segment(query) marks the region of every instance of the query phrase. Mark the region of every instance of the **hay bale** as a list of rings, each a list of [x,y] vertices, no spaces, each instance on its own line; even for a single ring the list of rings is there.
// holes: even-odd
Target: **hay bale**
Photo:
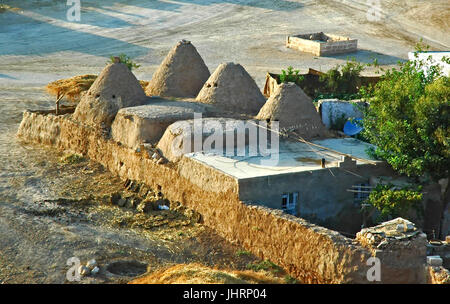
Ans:
[[[64,79],[60,79],[49,83],[46,87],[46,91],[57,98],[63,96],[69,101],[78,103],[80,100],[84,92],[88,91],[98,76],[96,75],[85,74],[87,75],[79,75],[72,77]],[[144,91],[149,82],[142,80],[138,80]]]
[[[46,91],[50,94],[56,96],[57,99],[61,96],[65,96],[69,101],[74,102],[79,102],[82,93],[88,90],[97,78],[97,75],[88,75],[81,75],[75,76],[70,78],[57,80],[50,83],[46,85]]]
[[[260,109],[264,105],[265,99],[255,82],[247,72],[240,64],[230,63],[222,63],[209,78],[196,98],[198,102],[213,104],[222,109],[234,112],[239,112],[244,114],[255,115]]]
[[[272,95],[261,109],[256,117],[259,120],[279,121],[280,128],[291,130],[295,132],[306,139],[309,139],[317,137],[322,137],[327,135],[327,131],[325,127],[322,123],[319,115],[310,97],[306,95],[300,87],[293,83],[281,83]]]
[[[147,95],[152,95],[170,97],[195,97],[198,93],[210,75],[208,68],[194,46],[188,41],[182,40],[173,47],[154,74],[146,89]]]
[[[74,118],[88,125],[99,125],[103,124],[109,128],[118,110],[122,108],[140,105],[145,102],[147,98],[139,82],[125,64],[119,63],[114,63],[106,66],[87,92],[82,98],[75,111]]]

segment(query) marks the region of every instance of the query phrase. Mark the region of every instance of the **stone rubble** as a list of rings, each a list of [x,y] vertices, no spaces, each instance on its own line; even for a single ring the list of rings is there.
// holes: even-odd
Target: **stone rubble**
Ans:
[[[98,266],[96,266],[91,270],[91,274],[95,276],[96,275],[99,273],[100,269]]]
[[[81,265],[78,269],[79,274],[82,276],[86,276],[90,274],[90,270],[87,266],[83,265]]]
[[[432,284],[450,284],[450,271],[447,269],[441,266],[428,266],[427,269],[427,283]]]
[[[94,259],[92,259],[88,261],[86,265],[86,267],[87,267],[91,270],[97,266],[97,261]]]
[[[150,213],[154,211],[158,211],[169,210],[174,211],[188,218],[190,223],[200,223],[202,219],[201,215],[197,212],[191,209],[186,208],[180,202],[172,202],[165,198],[163,194],[159,190],[159,192],[154,191],[144,184],[139,183],[131,180],[126,180],[124,183],[125,193],[115,193],[111,194],[109,201],[112,205],[116,205],[124,208],[133,209],[140,213]]]
[[[427,256],[427,264],[430,266],[436,266],[438,267],[443,265],[443,259],[439,256]]]
[[[389,245],[396,241],[400,241],[404,244],[408,244],[408,240],[412,239],[420,234],[421,237],[425,237],[423,233],[415,227],[414,223],[407,220],[400,218],[398,218],[374,227],[361,229],[361,231],[357,233],[356,238],[360,243],[367,246],[380,248],[384,248]]]

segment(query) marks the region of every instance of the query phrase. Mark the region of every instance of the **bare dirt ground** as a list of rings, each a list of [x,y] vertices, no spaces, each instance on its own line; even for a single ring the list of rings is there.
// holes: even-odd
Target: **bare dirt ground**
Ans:
[[[363,62],[370,62],[376,57],[380,64],[389,66],[407,58],[407,54],[421,37],[435,50],[450,49],[449,20],[450,2],[437,0],[381,0],[382,17],[377,23],[367,20],[368,5],[365,0],[314,1],[262,0],[157,0],[103,1],[81,0],[81,22],[68,22],[66,1],[46,0],[1,1],[14,9],[0,10],[0,169],[0,283],[64,283],[67,269],[66,260],[74,255],[84,261],[95,257],[102,267],[115,260],[128,259],[144,262],[150,270],[178,263],[197,263],[234,269],[245,269],[245,265],[257,259],[251,256],[237,256],[238,247],[223,240],[212,231],[198,224],[172,227],[168,225],[153,229],[114,225],[114,218],[130,218],[129,211],[106,205],[99,198],[120,188],[121,182],[97,165],[87,162],[75,165],[60,164],[58,152],[18,142],[15,136],[23,109],[53,108],[53,98],[45,93],[44,86],[50,81],[85,74],[98,74],[110,56],[124,53],[132,57],[141,67],[133,71],[139,79],[148,80],[171,47],[180,39],[192,40],[212,73],[220,63],[232,61],[242,64],[262,89],[267,71],[278,72],[290,65],[301,70],[311,68],[326,70],[352,56]],[[346,35],[359,40],[359,52],[351,54],[327,57],[317,57],[284,48],[285,35],[319,31]],[[102,270],[98,277],[84,280],[93,283],[124,282],[130,278],[109,275]],[[72,204],[61,204],[61,198],[72,200]],[[79,202],[95,192],[95,197]]]
[[[133,261],[145,265],[143,271],[154,271],[174,264],[195,262],[212,267],[219,266],[223,268],[245,270],[248,264],[259,260],[250,254],[239,255],[241,248],[222,239],[209,229],[192,221],[189,217],[171,210],[156,211],[143,214],[129,208],[122,208],[110,204],[108,199],[112,193],[123,190],[123,182],[105,170],[101,165],[85,160],[75,164],[60,163],[59,157],[63,154],[46,149],[36,149],[32,146],[24,145],[22,147],[30,150],[25,160],[16,163],[17,170],[10,170],[10,179],[2,185],[2,198],[0,204],[0,283],[67,283],[66,274],[71,265],[67,265],[67,260],[72,257],[77,257],[84,263],[93,258],[99,263],[100,271],[99,275],[83,278],[80,283],[120,283],[129,281],[137,273],[130,277],[124,275],[126,268],[110,271],[108,265],[118,261]],[[35,152],[46,154],[31,167],[25,167],[25,161],[36,160]]]
[[[377,57],[381,64],[395,64],[398,60],[407,58],[407,52],[412,50],[421,37],[436,50],[444,50],[450,47],[448,28],[450,5],[447,1],[393,0],[380,1],[382,12],[380,22],[370,22],[366,15],[370,7],[362,0],[355,1],[343,0],[298,1],[276,0],[244,0],[120,1],[81,1],[81,22],[70,22],[66,20],[67,7],[64,1],[45,1],[3,1],[22,10],[7,11],[0,16],[0,57],[2,61],[0,69],[3,84],[16,85],[30,84],[43,85],[48,81],[80,74],[92,73],[97,74],[104,65],[107,56],[123,52],[133,57],[142,67],[134,71],[140,79],[150,79],[153,72],[173,45],[179,40],[185,38],[191,40],[197,48],[212,72],[222,62],[233,61],[241,63],[256,80],[258,85],[263,86],[266,71],[277,71],[290,65],[302,69],[310,67],[325,70],[353,55],[359,61],[368,62]],[[358,38],[360,51],[353,54],[319,58],[284,48],[285,35],[316,31],[332,32]]]

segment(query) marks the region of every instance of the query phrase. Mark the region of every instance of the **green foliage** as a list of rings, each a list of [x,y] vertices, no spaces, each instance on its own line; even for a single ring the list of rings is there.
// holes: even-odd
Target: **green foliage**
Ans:
[[[248,256],[252,255],[251,252],[244,250],[239,250],[236,252],[236,256],[240,257],[241,256]]]
[[[341,100],[352,100],[361,98],[361,95],[358,93],[349,93],[351,94],[345,93],[321,93],[317,92],[315,96],[314,101],[317,101],[323,99],[336,99],[334,98]]]
[[[430,46],[424,43],[422,37],[417,44],[416,42],[415,49],[416,53],[421,52],[428,51],[430,48]]]
[[[70,153],[72,154],[67,154],[60,158],[60,162],[64,163],[65,164],[76,164],[85,161],[85,159],[81,154],[75,153]]]
[[[386,160],[397,172],[411,176],[421,176],[426,175],[436,179],[449,176],[450,160],[450,151],[449,147],[450,135],[450,82],[449,77],[442,75],[440,66],[432,62],[431,58],[422,61],[417,59],[416,53],[416,60],[398,64],[400,68],[388,70],[381,80],[373,87],[363,88],[360,92],[370,103],[370,107],[364,110],[364,136],[373,144],[377,146],[373,153],[377,158]],[[426,73],[422,67],[427,66]]]
[[[278,273],[282,272],[282,268],[275,264],[269,260],[265,260],[258,263],[251,263],[247,264],[247,268],[254,271],[259,271],[263,270],[265,271],[269,271],[275,274]]]
[[[346,65],[338,65],[319,77],[323,87],[318,91],[316,97],[327,98],[337,98],[346,100],[351,99],[359,98],[359,90],[361,86],[361,81],[360,74],[364,69],[365,65],[358,62],[354,58],[350,61],[347,60]]]
[[[297,83],[303,80],[304,78],[303,76],[299,75],[299,70],[294,70],[292,66],[290,66],[286,69],[288,70],[282,70],[282,74],[280,76],[280,82],[283,83],[288,82],[292,82]]]
[[[284,278],[284,282],[287,284],[297,284],[299,283],[298,280],[297,280],[289,275],[285,275]]]
[[[361,77],[360,75],[366,65],[358,62],[353,58],[350,62],[348,59],[345,65],[338,65],[319,77],[318,81],[305,78],[303,75],[299,75],[299,70],[294,70],[292,66],[288,66],[287,70],[282,70],[282,74],[278,77],[280,82],[293,82],[300,86],[305,93],[316,101],[322,99],[337,98],[343,100],[359,99],[361,96],[359,92],[362,85]],[[372,66],[379,67],[376,58],[372,64],[367,64],[367,66]]]
[[[127,65],[127,67],[131,70],[134,68],[139,68],[140,66],[131,60],[131,58],[125,54],[121,53],[118,57],[119,57],[119,62]],[[110,56],[110,61],[107,62],[110,63],[114,63],[115,61],[115,57],[117,56]]]
[[[369,198],[364,202],[376,208],[376,209],[381,212],[377,222],[382,222],[397,217],[407,218],[410,211],[414,209],[419,215],[423,212],[421,207],[422,195],[420,192],[420,188],[416,189],[402,188],[404,189],[393,189],[393,185],[379,185],[369,194]]]

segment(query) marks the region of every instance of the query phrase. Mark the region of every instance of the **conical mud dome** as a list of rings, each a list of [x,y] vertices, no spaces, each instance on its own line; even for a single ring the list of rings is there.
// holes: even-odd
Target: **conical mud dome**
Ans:
[[[310,97],[306,95],[300,87],[293,83],[282,83],[275,91],[258,113],[257,119],[262,120],[279,121],[280,128],[295,130],[296,133],[305,138],[321,137],[326,135],[327,131],[325,127],[322,123],[319,115]]]
[[[215,71],[206,82],[196,99],[199,102],[213,104],[222,109],[229,111],[253,115],[257,114],[261,107],[264,105],[265,99],[255,82],[247,72],[240,64],[230,63],[222,63]]]
[[[146,89],[146,93],[149,95],[172,97],[195,97],[201,89],[203,85],[210,75],[208,68],[194,46],[188,41],[182,40],[171,50],[154,74]]]
[[[106,66],[97,78],[88,91],[82,98],[75,111],[74,118],[87,124],[92,125],[101,125],[110,126],[118,110],[122,108],[140,105],[146,101],[147,97],[139,82],[125,64],[119,63],[114,63]]]

